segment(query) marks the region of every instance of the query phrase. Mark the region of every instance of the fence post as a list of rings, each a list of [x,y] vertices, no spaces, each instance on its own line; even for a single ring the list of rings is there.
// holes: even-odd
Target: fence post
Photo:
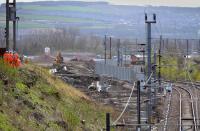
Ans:
[[[110,113],[106,113],[106,131],[110,131]]]

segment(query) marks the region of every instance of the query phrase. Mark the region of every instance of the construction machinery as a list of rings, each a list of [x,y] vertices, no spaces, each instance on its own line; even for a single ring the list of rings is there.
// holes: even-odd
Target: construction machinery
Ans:
[[[13,0],[13,2],[10,2],[10,0],[6,0],[6,25],[5,32],[6,44],[6,48],[0,48],[0,57],[4,56],[3,57],[4,62],[14,67],[19,67],[21,63],[21,61],[20,61],[18,53],[16,53],[16,23],[17,23],[19,19],[20,18],[16,16],[16,0]],[[13,22],[13,48],[11,52],[10,45],[10,22]]]

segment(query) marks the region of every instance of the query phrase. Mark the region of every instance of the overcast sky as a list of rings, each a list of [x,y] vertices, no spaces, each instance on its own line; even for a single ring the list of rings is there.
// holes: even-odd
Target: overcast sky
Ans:
[[[200,0],[78,0],[81,1],[105,1],[109,2],[113,4],[134,5],[146,5],[163,6],[174,6],[191,7],[200,7]],[[24,1],[22,2],[38,1],[38,0],[16,0],[19,2]],[[3,3],[7,0],[0,0],[0,3]],[[11,1],[13,0],[9,0]],[[40,0],[41,1],[43,0]]]

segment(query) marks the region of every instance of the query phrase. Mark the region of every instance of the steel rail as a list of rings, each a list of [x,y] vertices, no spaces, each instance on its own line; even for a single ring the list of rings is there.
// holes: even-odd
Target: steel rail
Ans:
[[[164,131],[168,130],[167,129],[168,122],[168,118],[171,107],[171,102],[172,96],[172,92],[171,92],[168,100],[168,104],[167,111],[165,117],[165,122],[163,130]]]
[[[197,88],[195,89],[200,90],[200,83],[198,82],[192,82],[192,80],[189,74],[188,74],[190,81],[191,82],[180,81],[177,83],[184,83],[182,84],[192,85],[192,87]],[[197,123],[199,126],[199,115],[198,102],[198,97],[196,93],[195,97],[196,95],[195,99],[195,103],[196,117]],[[197,125],[197,130],[199,128]]]
[[[194,129],[194,131],[197,131],[197,125],[195,113],[194,104],[193,93],[192,95],[191,90],[189,91],[188,89],[178,86],[177,86],[173,89],[177,88],[181,88],[179,89],[185,90],[185,93],[186,91],[189,95],[191,100],[191,106],[193,119]],[[184,93],[182,93],[179,91],[182,95]],[[182,116],[181,118],[181,122],[182,122]],[[182,126],[184,126],[183,124]],[[182,106],[182,103],[181,104]],[[182,114],[182,111],[181,112]],[[182,124],[183,123],[181,123],[181,124]]]
[[[182,129],[181,126],[182,128],[182,97],[181,93],[178,89],[174,88],[173,89],[178,92],[179,96],[179,114],[180,112],[179,117],[179,131],[183,130]]]

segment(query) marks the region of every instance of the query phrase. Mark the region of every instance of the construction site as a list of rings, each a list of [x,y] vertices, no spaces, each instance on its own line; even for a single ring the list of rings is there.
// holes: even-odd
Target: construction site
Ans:
[[[64,28],[58,27],[45,29],[39,28],[35,25],[34,29],[26,29],[18,27],[18,23],[28,22],[27,17],[34,23],[34,19],[23,14],[25,10],[37,11],[43,12],[41,7],[45,5],[45,11],[54,11],[58,13],[65,11],[72,11],[74,16],[79,16],[77,12],[86,13],[96,13],[100,16],[106,15],[96,11],[101,6],[109,6],[104,3],[98,3],[83,2],[79,8],[78,2],[70,1],[66,7],[59,5],[62,10],[60,10],[51,5],[56,3],[34,2],[25,9],[26,3],[7,0],[1,3],[0,14],[0,21],[4,21],[3,36],[0,34],[0,121],[0,130],[5,131],[33,131],[37,130],[58,131],[144,131],[199,131],[200,127],[199,110],[200,106],[199,102],[200,86],[200,39],[196,38],[182,37],[172,37],[160,29],[162,24],[159,13],[150,13],[150,7],[145,7],[145,11],[138,23],[143,23],[144,30],[139,38],[125,37],[123,35],[112,33],[112,29],[107,27],[106,35],[101,35],[100,26],[97,30],[98,33],[90,32],[92,34],[87,35],[75,28]],[[81,19],[70,18],[65,20],[69,24],[75,23]],[[51,20],[53,18],[48,16],[38,17],[34,15],[35,19],[40,18]],[[126,4],[121,7],[113,5],[112,9],[117,8],[128,7]],[[85,10],[88,6],[97,7],[96,10],[94,8]],[[83,20],[81,26],[86,23],[89,25],[87,20]],[[46,20],[35,21],[41,23]],[[56,22],[59,23],[58,18],[55,18]],[[21,20],[20,11],[23,15]],[[92,22],[99,23],[93,19]],[[121,19],[121,22],[128,24]],[[175,28],[180,28],[177,24]],[[178,29],[174,30],[177,34]],[[140,38],[143,34],[144,38]]]

